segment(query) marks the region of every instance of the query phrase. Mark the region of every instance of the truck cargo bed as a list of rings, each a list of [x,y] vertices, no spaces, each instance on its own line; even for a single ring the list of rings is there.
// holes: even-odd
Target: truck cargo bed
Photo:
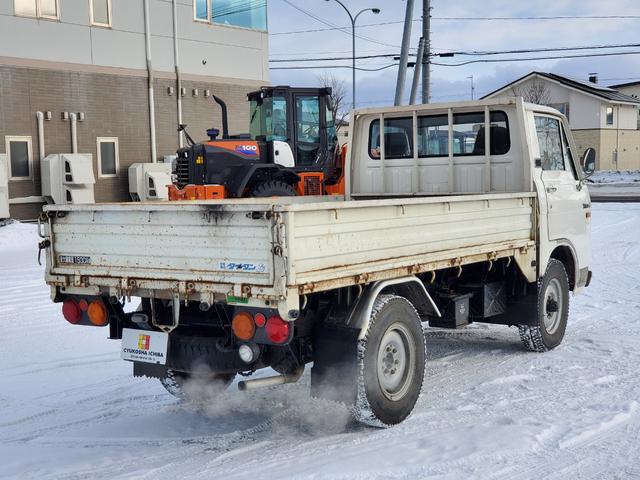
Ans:
[[[48,281],[58,286],[158,290],[169,289],[191,295],[200,293],[281,299],[292,289],[301,294],[343,286],[366,283],[379,278],[391,278],[401,273],[415,273],[487,259],[503,257],[534,246],[535,194],[531,193],[497,194],[350,201],[302,198],[254,199],[227,201],[47,206],[47,235],[51,241],[48,270]]]

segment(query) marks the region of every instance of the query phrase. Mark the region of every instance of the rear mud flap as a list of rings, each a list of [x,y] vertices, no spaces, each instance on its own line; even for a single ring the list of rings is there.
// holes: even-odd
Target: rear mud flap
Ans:
[[[314,334],[313,351],[313,366],[311,370],[311,395],[315,397],[343,403],[347,405],[355,404],[357,393],[358,364],[357,353],[359,330],[331,325],[320,325]]]
[[[138,362],[133,362],[133,377],[142,377],[155,378],[162,379],[166,377],[167,373],[167,367],[163,365],[154,364]]]

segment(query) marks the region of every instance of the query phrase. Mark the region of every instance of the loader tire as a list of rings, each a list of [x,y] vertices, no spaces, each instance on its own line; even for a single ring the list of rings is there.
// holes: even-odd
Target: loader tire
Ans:
[[[260,198],[279,196],[296,196],[296,191],[293,186],[281,180],[269,180],[255,185],[251,191],[250,196]]]
[[[376,299],[365,336],[358,342],[358,388],[354,414],[357,420],[368,425],[382,427],[400,423],[411,413],[420,395],[424,378],[426,355],[425,339],[420,318],[413,305],[404,297],[393,295],[381,295]]]
[[[182,400],[199,401],[204,401],[214,398],[222,393],[233,381],[236,375],[234,374],[212,374],[205,376],[195,376],[191,374],[168,369],[165,377],[160,379],[162,385],[172,395]]]
[[[535,325],[519,325],[519,332],[522,343],[529,350],[533,352],[545,352],[558,346],[562,342],[566,329],[569,311],[569,283],[567,274],[563,264],[559,260],[550,259],[545,273],[538,283],[537,315]]]

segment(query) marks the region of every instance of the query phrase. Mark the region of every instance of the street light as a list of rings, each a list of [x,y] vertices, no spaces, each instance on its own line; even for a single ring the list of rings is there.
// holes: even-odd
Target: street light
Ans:
[[[352,108],[355,109],[356,103],[356,68],[355,64],[356,60],[355,47],[355,26],[357,18],[363,13],[369,11],[377,15],[382,11],[378,8],[367,8],[360,11],[354,16],[351,13],[343,3],[339,0],[334,0],[337,3],[347,12],[351,21],[352,27],[352,81],[353,85],[352,94]],[[325,0],[328,2],[333,1],[331,0]]]

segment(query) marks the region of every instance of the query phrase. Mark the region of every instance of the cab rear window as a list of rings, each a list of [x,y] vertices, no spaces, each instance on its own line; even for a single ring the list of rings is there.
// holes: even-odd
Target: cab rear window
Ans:
[[[390,118],[384,120],[384,137],[385,159],[391,159],[414,158],[414,148],[418,148],[418,158],[449,156],[448,118],[446,114],[417,117],[417,145],[414,145],[412,117]],[[453,114],[453,156],[470,156],[485,155],[485,133],[484,112]],[[504,155],[510,151],[510,135],[507,114],[501,111],[490,112],[490,155]],[[369,135],[369,156],[374,159],[379,159],[381,155],[381,143],[380,120],[376,119],[371,123]]]

